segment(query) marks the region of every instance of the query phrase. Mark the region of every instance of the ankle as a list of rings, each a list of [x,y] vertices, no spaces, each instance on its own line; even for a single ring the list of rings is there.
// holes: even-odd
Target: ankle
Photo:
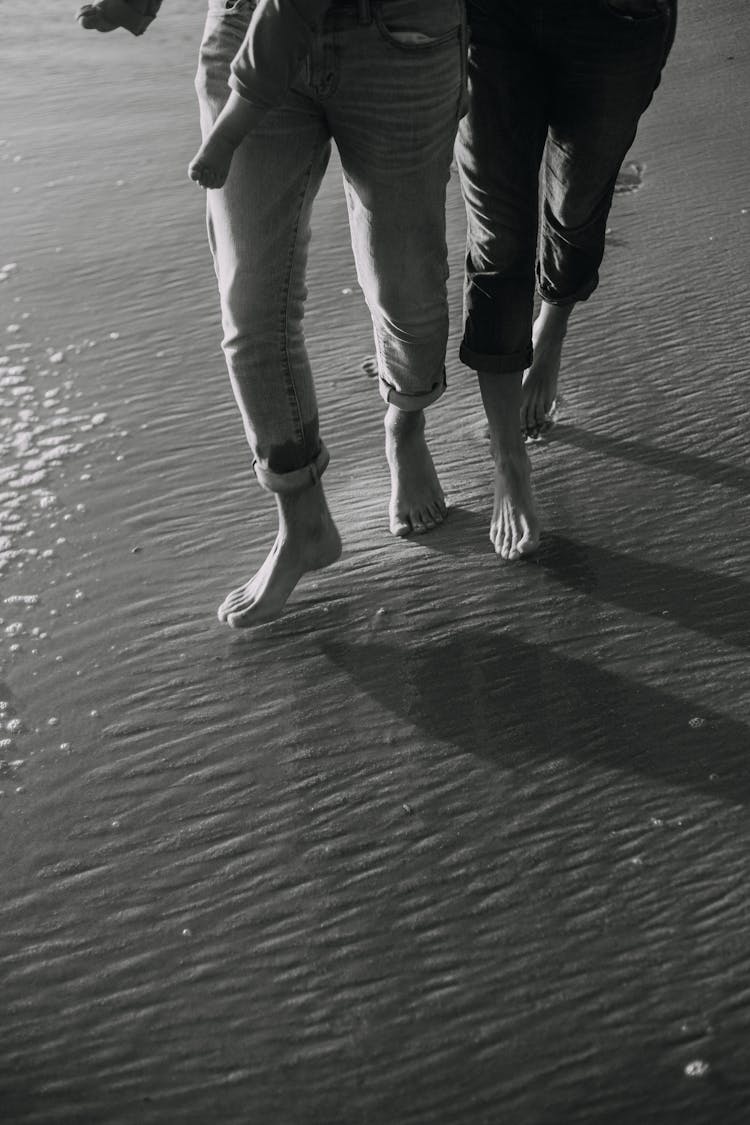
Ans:
[[[520,465],[527,464],[528,456],[525,446],[524,434],[520,432],[518,438],[514,437],[510,440],[494,438],[491,441],[491,450],[492,458],[497,468],[502,469],[516,468]]]
[[[553,304],[543,301],[540,310],[535,326],[537,335],[543,335],[548,339],[554,339],[563,340],[566,334],[569,320],[574,306],[571,304],[562,306]]]
[[[510,447],[508,446],[496,447],[493,452],[493,458],[496,468],[502,471],[517,471],[530,465],[528,454],[525,447],[525,443],[522,436],[521,442],[516,446]]]
[[[508,411],[498,415],[492,415],[488,416],[491,453],[496,463],[515,462],[526,457],[525,436],[518,420],[518,412],[513,413]]]
[[[321,482],[317,482],[293,492],[283,493],[275,493],[276,501],[280,524],[289,526],[302,524],[313,526],[323,521],[328,513],[327,503]]]
[[[414,411],[405,411],[389,403],[384,419],[384,426],[388,434],[397,437],[423,433],[426,425],[424,411],[420,410]]]

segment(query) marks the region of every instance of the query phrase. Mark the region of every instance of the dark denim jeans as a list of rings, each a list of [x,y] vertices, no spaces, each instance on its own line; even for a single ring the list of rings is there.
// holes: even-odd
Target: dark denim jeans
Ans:
[[[460,125],[457,153],[468,218],[468,229],[462,361],[477,371],[517,371],[531,363],[531,334],[535,283],[545,301],[562,306],[586,299],[598,285],[598,269],[604,253],[605,230],[619,167],[635,136],[639,118],[649,104],[674,37],[677,0],[467,0],[471,38],[469,61],[469,112]]]

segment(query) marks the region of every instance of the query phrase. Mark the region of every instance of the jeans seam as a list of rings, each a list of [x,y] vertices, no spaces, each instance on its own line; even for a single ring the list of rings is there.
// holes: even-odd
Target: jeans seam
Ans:
[[[296,388],[295,378],[290,358],[289,339],[289,305],[291,281],[298,244],[299,226],[304,203],[308,193],[312,172],[315,162],[314,153],[305,175],[304,187],[300,195],[296,221],[293,229],[286,273],[282,305],[282,368],[288,375],[286,390],[288,398],[296,413],[296,430],[295,437],[302,446],[305,440],[304,421]]]
[[[460,83],[456,117],[456,126],[468,111],[468,65],[469,31],[465,13],[459,31],[460,56],[461,60],[460,67]]]
[[[322,76],[324,80],[322,84],[315,81],[320,65],[314,54],[314,50],[308,53],[305,64],[306,68],[306,82],[318,101],[322,102],[334,96],[338,91],[340,80],[340,71],[337,61],[339,46],[339,40],[335,28],[326,31],[319,36],[315,45],[322,54]],[[331,69],[328,68],[329,61]]]

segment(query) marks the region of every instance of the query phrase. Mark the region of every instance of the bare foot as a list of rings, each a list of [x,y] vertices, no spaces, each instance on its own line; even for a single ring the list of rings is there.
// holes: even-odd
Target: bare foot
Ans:
[[[497,456],[495,462],[494,503],[490,534],[490,539],[497,554],[510,562],[531,554],[539,547],[540,529],[535,507],[531,483],[531,467],[525,449],[521,448],[519,453],[505,459]]]
[[[246,136],[255,129],[265,116],[266,110],[246,100],[234,91],[230,91],[228,99],[188,169],[188,177],[205,188],[215,189],[223,186],[227,178],[234,152]]]
[[[244,585],[230,592],[218,610],[218,619],[234,628],[249,628],[272,621],[280,615],[289,596],[303,575],[309,571],[321,569],[334,563],[341,555],[341,540],[327,505],[320,482],[298,493],[276,495],[279,518],[279,529],[275,543],[258,572]]]
[[[524,372],[520,418],[522,431],[526,437],[533,439],[550,427],[556,399],[562,352],[569,317],[573,306],[555,306],[543,302],[533,329],[533,360],[531,366]]]
[[[521,411],[521,428],[526,438],[532,440],[538,437],[551,427],[557,392],[557,388],[562,352],[562,340],[558,346],[549,346],[544,343],[534,344],[534,356],[532,364],[524,373],[524,393]]]
[[[188,167],[188,177],[203,187],[209,189],[217,189],[223,186],[227,178],[236,145],[214,130],[201,147]]]
[[[391,533],[402,538],[412,533],[423,533],[443,522],[447,513],[447,506],[424,435],[425,420],[423,411],[406,412],[389,403],[385,417],[385,451],[391,474],[391,494],[389,506],[389,522]]]
[[[478,373],[479,385],[490,431],[491,449],[495,466],[493,511],[490,530],[490,539],[498,555],[507,560],[515,560],[533,553],[540,543],[540,528],[531,483],[531,467],[518,421],[521,401],[523,371],[510,373]]]

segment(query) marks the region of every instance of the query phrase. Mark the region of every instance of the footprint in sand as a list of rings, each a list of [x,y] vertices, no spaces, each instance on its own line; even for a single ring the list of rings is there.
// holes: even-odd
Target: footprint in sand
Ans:
[[[640,189],[643,183],[643,175],[645,166],[636,162],[626,162],[621,168],[618,174],[615,189],[615,194],[635,192]]]

